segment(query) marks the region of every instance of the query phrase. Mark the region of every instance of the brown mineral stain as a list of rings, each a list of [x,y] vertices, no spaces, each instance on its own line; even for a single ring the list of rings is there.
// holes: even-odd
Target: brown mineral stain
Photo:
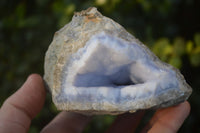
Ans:
[[[85,23],[92,22],[94,22],[95,23],[100,21],[102,17],[101,13],[98,12],[96,8],[92,7],[90,8],[89,8],[86,10],[79,12],[75,12],[74,15],[76,17],[80,16],[85,18],[84,19]]]
[[[99,22],[100,20],[100,18],[94,14],[89,14],[85,16],[85,22],[87,23],[91,21],[95,23]]]

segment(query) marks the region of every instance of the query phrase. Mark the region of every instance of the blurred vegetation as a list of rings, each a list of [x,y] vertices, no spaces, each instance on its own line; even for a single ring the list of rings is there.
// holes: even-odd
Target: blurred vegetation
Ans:
[[[187,81],[193,87],[193,93],[189,100],[192,108],[191,113],[179,132],[183,133],[192,132],[200,132],[199,122],[200,118],[200,93],[199,89],[200,85],[200,8],[200,1],[196,0],[154,0],[150,1],[146,0],[33,0],[0,0],[0,73],[1,77],[0,82],[1,87],[0,92],[0,106],[6,98],[17,90],[23,83],[29,74],[36,73],[43,75],[43,65],[45,52],[53,38],[53,33],[70,21],[74,11],[79,11],[87,8],[91,6],[96,6],[104,15],[113,19],[119,23],[143,42],[162,60],[180,69]],[[40,131],[58,112],[52,103],[50,95],[48,94],[45,106],[42,111],[33,122],[29,133],[36,133]],[[84,132],[92,132],[99,133],[104,131],[114,119],[114,116],[96,116]]]

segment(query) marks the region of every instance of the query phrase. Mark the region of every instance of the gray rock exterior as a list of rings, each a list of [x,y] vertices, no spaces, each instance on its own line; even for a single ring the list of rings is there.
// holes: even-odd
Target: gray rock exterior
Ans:
[[[133,112],[140,109],[167,107],[185,101],[189,97],[192,92],[191,87],[186,82],[184,78],[177,69],[161,61],[143,44],[133,36],[126,31],[122,26],[98,12],[94,7],[74,14],[71,22],[67,24],[61,29],[55,33],[53,40],[49,47],[45,57],[45,63],[44,68],[45,72],[44,77],[45,82],[51,93],[53,101],[58,109],[62,110],[93,114],[118,114],[126,112]]]

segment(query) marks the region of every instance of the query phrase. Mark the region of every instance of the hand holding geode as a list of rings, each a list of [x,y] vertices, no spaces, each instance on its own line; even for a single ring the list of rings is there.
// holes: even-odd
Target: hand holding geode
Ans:
[[[117,23],[110,19],[101,15],[95,8],[90,8],[86,10],[75,14],[71,22],[55,33],[54,39],[46,53],[45,60],[45,72],[44,79],[52,94],[53,101],[59,110],[73,111],[85,113],[86,112],[94,114],[117,114],[129,111],[132,112],[141,109],[145,109],[157,107],[166,107],[185,101],[191,94],[192,90],[178,70],[167,64],[162,62],[144,45]]]

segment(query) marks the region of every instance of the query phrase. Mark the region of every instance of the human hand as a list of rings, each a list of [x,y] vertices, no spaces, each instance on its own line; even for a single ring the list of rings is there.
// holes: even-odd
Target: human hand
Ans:
[[[0,110],[0,133],[27,133],[31,123],[31,120],[39,113],[43,106],[45,99],[46,94],[42,78],[36,74],[32,74],[27,80],[22,87],[5,101]],[[186,118],[189,114],[190,110],[190,106],[187,101],[178,105],[163,109],[159,109],[154,115],[147,126],[140,132],[142,132],[165,133],[172,133],[177,132],[180,127]],[[74,113],[70,113],[63,111],[56,116],[41,132],[44,133],[64,133],[68,132],[73,133],[78,133],[82,132],[87,124],[90,120],[90,117],[79,114]],[[125,114],[119,115],[115,121],[111,126],[105,133],[130,133],[134,132],[140,121],[144,113],[145,112],[141,111],[133,114]]]

